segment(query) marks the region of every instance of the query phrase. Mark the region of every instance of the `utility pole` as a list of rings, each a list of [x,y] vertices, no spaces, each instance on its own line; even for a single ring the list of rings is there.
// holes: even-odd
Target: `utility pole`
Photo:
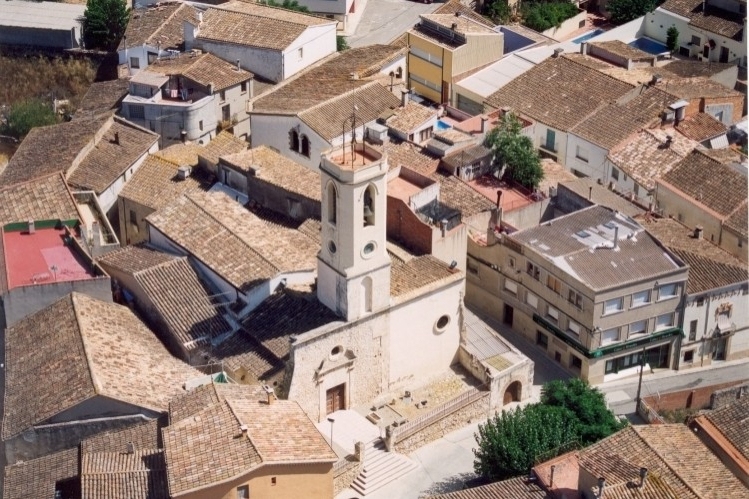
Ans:
[[[639,407],[641,399],[641,389],[644,366],[645,352],[645,347],[643,347],[640,362],[640,369],[636,399],[636,412]]]

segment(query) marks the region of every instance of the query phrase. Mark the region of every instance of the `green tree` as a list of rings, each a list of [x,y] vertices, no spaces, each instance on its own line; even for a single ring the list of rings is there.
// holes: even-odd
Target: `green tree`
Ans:
[[[56,123],[56,117],[53,111],[50,107],[39,100],[34,99],[21,102],[12,106],[6,118],[6,123],[3,127],[3,133],[20,139],[26,135],[32,128],[42,126],[51,125]]]
[[[494,169],[506,168],[505,175],[517,182],[531,189],[537,188],[544,175],[539,156],[530,138],[521,134],[522,126],[515,114],[507,113],[503,116],[501,123],[487,134],[485,145],[494,151],[495,158]]]
[[[606,7],[611,16],[611,20],[615,23],[619,24],[623,24],[642,16],[649,12],[653,11],[657,5],[657,0],[610,0]]]
[[[532,404],[525,407],[499,413],[485,423],[479,425],[478,431],[475,435],[479,448],[474,449],[474,471],[483,477],[493,481],[505,479],[526,474],[534,464],[536,457],[573,441],[576,437],[573,426],[568,424],[568,420],[574,416],[566,408]]]
[[[578,437],[580,445],[589,445],[618,431],[627,425],[621,421],[608,409],[603,393],[586,382],[577,378],[564,381],[560,380],[551,381],[543,386],[541,396],[541,404],[549,406],[562,408],[571,412],[574,416],[570,423]]]
[[[505,24],[511,22],[513,15],[513,9],[511,8],[506,0],[496,0],[492,2],[488,2],[484,4],[484,14],[490,17],[493,22],[497,24]]]
[[[96,48],[110,51],[115,50],[126,29],[130,15],[130,11],[124,0],[88,0],[82,21],[83,37],[86,48]]]
[[[341,35],[337,35],[336,39],[337,45],[337,51],[340,52],[347,50],[350,48],[347,42],[345,37]]]
[[[671,26],[667,31],[667,37],[666,44],[670,52],[672,53],[676,52],[678,48],[679,36],[679,31],[675,26]]]
[[[522,8],[523,18],[523,24],[537,31],[541,32],[554,27],[558,27],[566,20],[578,14],[578,9],[575,4],[568,2],[558,2],[538,2],[530,3]]]

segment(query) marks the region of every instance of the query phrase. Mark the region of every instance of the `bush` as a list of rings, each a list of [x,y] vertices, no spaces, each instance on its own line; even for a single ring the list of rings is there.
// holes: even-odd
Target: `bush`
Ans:
[[[666,44],[670,52],[673,53],[677,51],[678,47],[679,35],[679,31],[675,26],[671,26],[667,31],[667,39]]]
[[[347,50],[350,48],[347,42],[345,37],[340,35],[337,35],[336,39],[337,45],[337,51],[340,52]]]
[[[522,9],[523,15],[523,24],[537,31],[542,32],[548,29],[560,26],[562,22],[577,15],[579,11],[575,4],[568,2],[549,2],[545,3],[532,3]]]
[[[657,5],[657,0],[610,0],[606,7],[611,16],[612,23],[623,24],[630,21],[645,15],[647,13],[653,11]]]
[[[484,4],[484,14],[491,18],[492,21],[497,24],[506,24],[512,21],[513,15],[513,9],[511,8],[506,0],[496,0],[490,3],[488,2]]]
[[[32,128],[42,126],[51,125],[56,123],[56,117],[53,111],[49,106],[38,100],[28,100],[12,106],[6,118],[6,123],[3,129],[4,133],[19,139],[24,137]]]
[[[504,114],[501,124],[487,134],[485,141],[485,145],[493,150],[495,157],[493,168],[498,171],[506,167],[505,175],[530,189],[537,188],[544,175],[539,156],[530,138],[521,134],[522,127],[520,122],[512,113]]]

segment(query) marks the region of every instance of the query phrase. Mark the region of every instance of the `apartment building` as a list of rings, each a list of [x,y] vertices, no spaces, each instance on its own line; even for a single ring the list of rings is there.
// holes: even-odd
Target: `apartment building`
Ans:
[[[531,228],[495,238],[491,233],[486,244],[469,239],[468,249],[467,298],[479,307],[495,315],[507,325],[519,331],[557,362],[574,374],[595,384],[637,373],[641,362],[650,369],[675,368],[675,356],[682,333],[679,327],[681,302],[685,291],[688,268],[680,258],[665,248],[630,217],[605,207],[595,205]]]

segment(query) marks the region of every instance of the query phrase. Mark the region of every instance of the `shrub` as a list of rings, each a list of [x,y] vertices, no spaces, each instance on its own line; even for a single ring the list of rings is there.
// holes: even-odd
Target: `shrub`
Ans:
[[[523,24],[537,31],[542,32],[551,28],[560,26],[565,20],[573,17],[578,14],[578,9],[573,3],[567,2],[549,2],[545,3],[532,3],[523,8]]]
[[[657,0],[610,0],[606,8],[610,14],[613,22],[618,24],[622,24],[643,16],[647,13],[653,11],[657,5]]]
[[[4,132],[9,135],[19,139],[25,136],[32,128],[41,126],[52,125],[57,121],[54,112],[49,106],[38,100],[28,100],[12,106],[6,118],[6,123],[4,127]]]

